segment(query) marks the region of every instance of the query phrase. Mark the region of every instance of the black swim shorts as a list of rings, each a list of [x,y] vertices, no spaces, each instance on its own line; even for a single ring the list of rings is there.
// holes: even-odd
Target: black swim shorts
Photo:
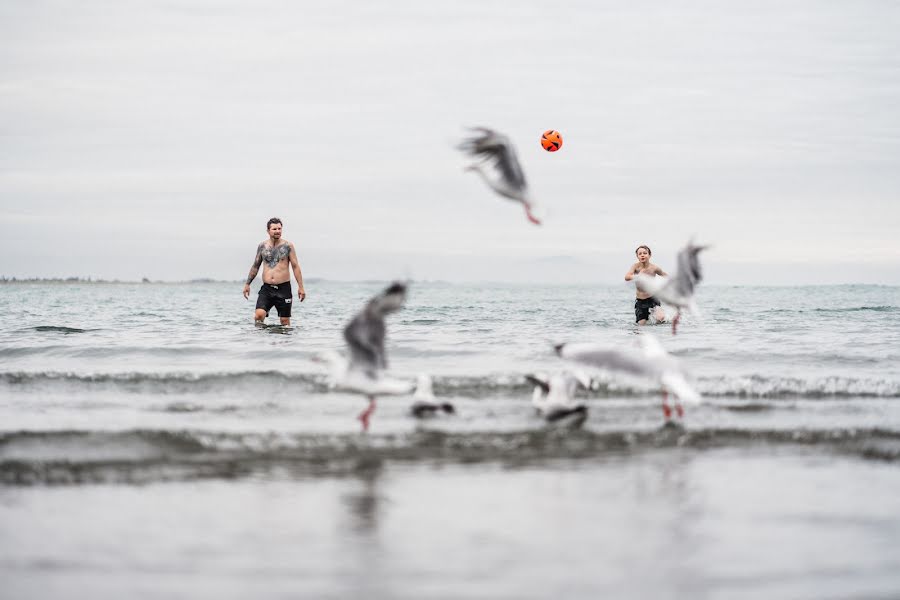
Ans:
[[[655,307],[661,305],[660,301],[653,297],[650,297],[645,299],[636,299],[634,306],[636,322],[648,319],[650,315],[650,311]]]
[[[273,306],[276,308],[278,316],[283,318],[287,318],[291,316],[292,301],[292,293],[290,281],[275,285],[264,283],[260,289],[256,305],[256,308],[265,310],[267,315]]]

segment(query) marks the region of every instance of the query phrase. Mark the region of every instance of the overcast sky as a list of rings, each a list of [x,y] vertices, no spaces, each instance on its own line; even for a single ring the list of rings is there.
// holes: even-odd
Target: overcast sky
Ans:
[[[885,1],[657,2],[512,0],[508,2],[138,0],[4,0],[0,5],[0,275],[22,277],[74,276],[172,281],[201,277],[244,279],[271,215],[284,219],[284,236],[296,244],[305,276],[337,279],[406,277],[457,280],[620,282],[638,244],[648,243],[662,268],[673,269],[676,250],[692,235],[715,246],[706,257],[710,283],[900,283],[900,3]],[[453,147],[468,125],[488,125],[513,138],[532,188],[549,213],[544,228],[530,225],[518,207],[489,193]],[[561,131],[565,145],[554,155],[539,148],[540,133],[549,127]]]

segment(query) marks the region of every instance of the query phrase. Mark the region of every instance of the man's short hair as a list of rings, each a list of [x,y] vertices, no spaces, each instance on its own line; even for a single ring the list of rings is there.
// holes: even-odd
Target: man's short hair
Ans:
[[[283,225],[281,219],[276,217],[272,217],[274,218],[269,219],[267,223],[267,231],[270,229],[273,224],[276,224]]]
[[[646,249],[648,253],[648,255],[652,256],[652,252],[648,245],[641,245],[636,248],[635,253],[636,254],[642,248]]]

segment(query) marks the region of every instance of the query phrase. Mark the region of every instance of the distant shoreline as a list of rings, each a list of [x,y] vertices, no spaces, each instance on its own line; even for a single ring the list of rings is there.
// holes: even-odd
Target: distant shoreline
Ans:
[[[242,285],[245,280],[226,280],[207,278],[198,278],[186,280],[151,280],[147,278],[140,280],[128,280],[72,277],[64,278],[21,278],[0,276],[0,285],[34,284],[57,285],[179,285],[214,284]],[[833,283],[790,285],[768,284],[739,284],[717,283],[703,286],[711,288],[752,288],[756,287],[777,288],[852,287],[856,286],[875,287],[900,287],[892,284],[856,283]],[[502,281],[458,281],[436,280],[412,280],[413,284],[450,285],[495,285],[517,287],[534,287],[533,283]],[[332,283],[337,284],[372,284],[383,285],[390,280],[348,280],[317,278],[303,278],[306,284]],[[616,282],[598,282],[588,283],[560,283],[546,284],[547,287],[600,287],[619,286]],[[258,279],[254,284],[261,284]]]
[[[13,278],[0,277],[0,284],[42,283],[49,284],[184,284],[207,283],[221,283],[238,284],[243,283],[239,280],[219,280],[207,278],[201,278],[188,280],[172,281],[152,280],[145,278],[141,280],[129,280],[90,278],[71,277],[65,278]]]

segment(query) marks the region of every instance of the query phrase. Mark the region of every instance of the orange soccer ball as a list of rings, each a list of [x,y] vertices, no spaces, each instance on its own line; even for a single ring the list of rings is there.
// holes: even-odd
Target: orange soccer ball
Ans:
[[[544,132],[541,137],[541,144],[544,149],[549,152],[554,152],[560,149],[562,145],[562,138],[559,132],[551,129]]]

